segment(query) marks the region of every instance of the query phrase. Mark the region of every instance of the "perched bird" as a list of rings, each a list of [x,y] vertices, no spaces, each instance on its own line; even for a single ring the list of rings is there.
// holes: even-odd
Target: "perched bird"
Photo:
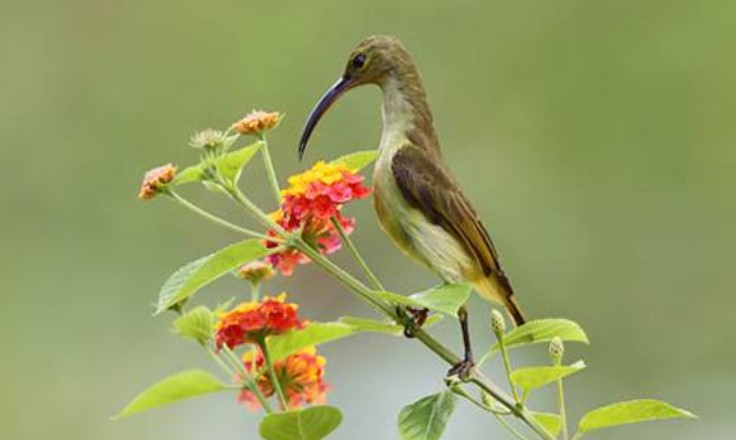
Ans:
[[[301,160],[311,134],[322,116],[339,97],[352,88],[368,84],[378,85],[383,93],[383,129],[374,173],[375,209],[383,229],[403,251],[435,272],[447,283],[470,283],[484,298],[503,304],[517,325],[524,324],[524,318],[515,300],[510,283],[500,266],[498,254],[481,220],[443,161],[430,110],[418,71],[405,47],[395,37],[379,35],[366,38],[351,53],[343,74],[314,107],[305,125],[299,146],[299,156]],[[458,312],[463,338],[465,353],[463,361],[453,367],[448,374],[467,375],[474,364],[469,337],[467,309],[465,305]]]

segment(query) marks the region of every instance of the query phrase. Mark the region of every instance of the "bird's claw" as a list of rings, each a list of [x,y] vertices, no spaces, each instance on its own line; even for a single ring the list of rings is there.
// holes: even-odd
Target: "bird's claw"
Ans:
[[[466,359],[454,365],[447,373],[447,377],[457,376],[461,381],[467,381],[470,377],[475,366],[473,359]]]
[[[401,306],[397,306],[397,314],[401,317],[404,322],[404,335],[408,338],[415,338],[417,332],[423,325],[427,319],[429,314],[429,309],[425,308],[420,309],[409,306],[403,307]]]

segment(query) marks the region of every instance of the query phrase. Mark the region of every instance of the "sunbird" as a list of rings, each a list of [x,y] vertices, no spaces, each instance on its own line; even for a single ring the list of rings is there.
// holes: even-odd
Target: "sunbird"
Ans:
[[[303,156],[310,136],[323,115],[345,92],[359,86],[373,84],[381,89],[383,97],[382,114],[383,128],[373,176],[375,209],[382,228],[402,251],[435,272],[446,283],[469,283],[483,298],[503,304],[516,324],[521,325],[525,321],[514,296],[510,281],[501,268],[498,254],[486,229],[472,205],[443,161],[425,91],[417,68],[407,50],[396,37],[376,35],[364,39],[351,53],[342,76],[327,91],[312,110],[305,124],[298,148],[299,158]],[[468,376],[474,364],[469,334],[467,305],[463,305],[458,312],[464,344],[464,359],[449,370],[448,375]]]

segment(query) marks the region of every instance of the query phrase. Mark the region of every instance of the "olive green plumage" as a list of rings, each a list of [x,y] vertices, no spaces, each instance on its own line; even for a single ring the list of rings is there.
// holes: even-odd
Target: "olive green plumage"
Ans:
[[[434,271],[446,282],[469,282],[484,298],[504,304],[517,325],[522,324],[524,319],[514,298],[511,286],[501,267],[498,254],[484,225],[442,159],[438,140],[420,76],[408,52],[396,38],[388,36],[372,36],[363,40],[351,54],[343,75],[323,97],[314,109],[305,126],[299,149],[302,154],[311,133],[322,115],[345,91],[364,84],[376,84],[383,92],[383,129],[374,173],[375,207],[382,227],[402,250]],[[467,315],[463,309],[461,313],[467,352],[465,366],[472,365],[466,323]]]

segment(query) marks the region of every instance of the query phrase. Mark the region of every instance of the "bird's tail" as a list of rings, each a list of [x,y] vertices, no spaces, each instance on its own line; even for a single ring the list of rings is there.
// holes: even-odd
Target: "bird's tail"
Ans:
[[[494,273],[477,281],[473,284],[474,288],[486,299],[503,304],[516,326],[520,326],[524,324],[526,320],[515,298],[512,288],[508,279],[503,273],[494,272]]]

